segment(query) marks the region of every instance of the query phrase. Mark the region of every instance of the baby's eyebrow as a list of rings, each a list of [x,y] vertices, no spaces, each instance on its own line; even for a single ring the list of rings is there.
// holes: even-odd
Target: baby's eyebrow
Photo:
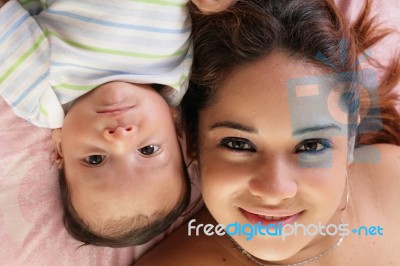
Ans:
[[[255,128],[241,124],[236,122],[230,121],[221,121],[223,122],[218,122],[214,124],[210,127],[211,131],[212,129],[221,128],[228,128],[243,131],[250,133],[257,133],[257,131]]]
[[[296,136],[303,135],[309,133],[321,131],[332,130],[332,129],[340,132],[343,130],[338,126],[334,124],[325,124],[323,125],[318,125],[310,127],[298,129],[294,131],[293,130],[292,136]]]

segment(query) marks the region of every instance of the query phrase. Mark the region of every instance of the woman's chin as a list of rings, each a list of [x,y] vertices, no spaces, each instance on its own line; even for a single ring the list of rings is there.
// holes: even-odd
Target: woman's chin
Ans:
[[[278,238],[271,241],[267,241],[264,239],[257,239],[255,238],[249,241],[241,246],[241,249],[246,251],[251,257],[258,259],[262,261],[271,262],[284,262],[290,260],[294,256],[301,250],[307,246],[309,239],[298,239],[301,238],[305,238],[302,236],[290,236],[283,241],[281,237],[277,236],[275,237]]]

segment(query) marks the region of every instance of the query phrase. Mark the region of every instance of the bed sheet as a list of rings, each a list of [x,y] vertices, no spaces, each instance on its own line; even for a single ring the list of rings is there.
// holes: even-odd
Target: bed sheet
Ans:
[[[400,56],[400,0],[387,0],[383,1],[377,0],[372,0],[372,15],[377,17],[377,21],[381,27],[394,29],[396,31],[386,37],[376,45],[370,49],[367,53],[384,65],[387,65],[394,56]],[[335,3],[350,21],[354,21],[357,17],[365,1],[347,0],[334,0]],[[394,88],[393,92],[400,94],[400,83]],[[383,71],[377,70],[376,72],[378,79],[382,77]],[[397,109],[400,113],[400,104],[398,104]]]

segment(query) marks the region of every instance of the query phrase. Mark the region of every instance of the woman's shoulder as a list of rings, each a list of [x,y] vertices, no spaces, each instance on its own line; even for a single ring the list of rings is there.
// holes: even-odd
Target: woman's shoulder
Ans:
[[[400,147],[395,145],[385,144],[378,144],[360,147],[355,150],[355,162],[351,165],[349,175],[350,183],[352,183],[352,190],[359,195],[358,199],[363,203],[369,203],[376,206],[381,211],[394,215],[393,210],[400,205],[400,198],[398,193],[400,190]]]
[[[360,256],[373,260],[375,256],[385,257],[386,262],[391,260],[394,266],[398,262],[398,258],[389,251],[397,247],[400,240],[400,230],[398,226],[400,222],[400,212],[397,210],[400,205],[400,199],[399,195],[400,187],[400,146],[385,144],[379,144],[375,145],[365,146],[355,150],[355,161],[350,167],[348,174],[348,180],[350,185],[348,194],[350,199],[347,212],[348,216],[346,220],[355,227],[381,227],[382,231],[382,235],[373,235],[362,239],[363,246],[359,246]],[[360,242],[360,238],[357,238],[354,243]]]
[[[142,266],[163,265],[167,266],[184,265],[197,265],[192,263],[195,262],[197,258],[196,254],[199,254],[198,250],[196,250],[196,241],[194,241],[187,236],[187,224],[184,224],[176,231],[170,236],[140,258],[138,262],[133,265],[138,266]]]
[[[356,172],[360,175],[367,177],[373,178],[372,182],[394,182],[400,184],[400,146],[393,145],[389,144],[377,144],[375,145],[369,145],[363,146],[356,148],[354,152],[354,156],[355,160],[351,167],[351,170]]]

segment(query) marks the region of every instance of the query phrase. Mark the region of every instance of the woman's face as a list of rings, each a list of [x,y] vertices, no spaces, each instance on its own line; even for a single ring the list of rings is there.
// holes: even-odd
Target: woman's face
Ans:
[[[286,224],[300,223],[305,225],[338,223],[337,215],[344,204],[345,191],[348,141],[346,121],[347,114],[339,103],[340,94],[334,91],[332,80],[320,70],[310,64],[289,57],[281,53],[275,53],[257,62],[237,68],[231,72],[225,82],[218,88],[213,101],[199,113],[199,145],[198,156],[203,197],[207,207],[218,223],[226,225],[237,222],[241,224],[255,224],[259,222],[264,226],[279,222]],[[305,236],[301,235],[289,237],[284,241],[278,236],[256,236],[250,240],[246,240],[246,236],[232,236],[242,247],[255,256],[265,260],[273,261],[284,260],[291,257],[306,246],[312,248],[323,237]]]

